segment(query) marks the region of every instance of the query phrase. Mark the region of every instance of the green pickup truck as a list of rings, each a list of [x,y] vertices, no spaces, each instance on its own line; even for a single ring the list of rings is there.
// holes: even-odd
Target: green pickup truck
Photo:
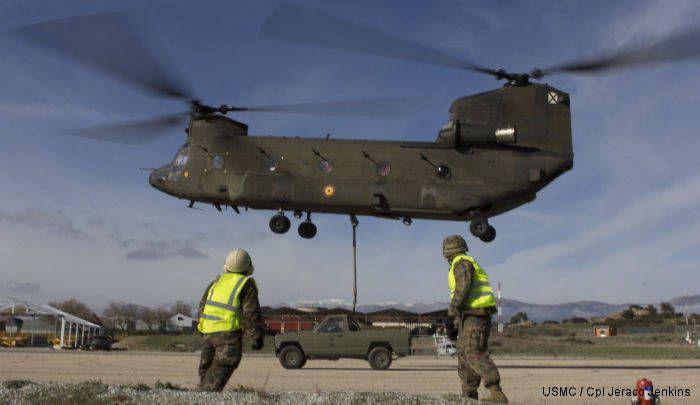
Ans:
[[[357,322],[345,315],[333,315],[325,318],[312,330],[300,332],[289,332],[275,336],[275,352],[282,366],[288,369],[297,369],[303,367],[308,359],[330,359],[349,358],[366,359],[374,370],[385,370],[389,368],[392,362],[392,356],[402,357],[411,354],[411,344],[408,330],[362,330]]]

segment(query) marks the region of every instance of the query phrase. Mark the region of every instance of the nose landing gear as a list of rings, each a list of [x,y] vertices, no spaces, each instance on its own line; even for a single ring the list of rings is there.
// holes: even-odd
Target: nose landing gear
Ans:
[[[496,231],[494,227],[488,224],[487,219],[483,218],[475,218],[471,220],[469,228],[471,233],[476,237],[487,243],[494,240],[496,236]]]

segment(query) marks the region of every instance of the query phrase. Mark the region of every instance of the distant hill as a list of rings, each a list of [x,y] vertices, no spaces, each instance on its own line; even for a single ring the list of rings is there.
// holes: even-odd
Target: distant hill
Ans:
[[[602,317],[626,308],[635,303],[612,304],[594,301],[582,301],[552,305],[548,305],[528,303],[516,300],[504,299],[502,301],[504,322],[519,312],[524,312],[528,315],[528,319],[540,322],[547,320],[553,320],[560,321],[564,319],[575,317],[582,317],[588,319],[592,317]],[[381,302],[377,303],[358,305],[356,310],[360,312],[372,312],[392,308],[413,312],[422,313],[445,309],[449,306],[449,302],[421,303]],[[316,301],[302,300],[290,303],[281,303],[272,305],[273,308],[282,307],[298,308],[303,307],[341,308],[352,309],[352,303],[339,299],[329,299]],[[700,313],[700,295],[686,296],[668,300],[675,308],[675,312],[684,313],[684,302],[687,301],[689,314]],[[636,303],[645,307],[648,303]],[[654,303],[657,307],[659,303]]]

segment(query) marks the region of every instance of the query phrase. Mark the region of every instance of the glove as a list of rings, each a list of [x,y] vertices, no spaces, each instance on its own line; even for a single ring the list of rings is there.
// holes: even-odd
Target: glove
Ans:
[[[456,341],[458,336],[458,331],[454,326],[454,316],[447,316],[445,319],[445,327],[448,338],[453,341]]]
[[[257,351],[262,349],[264,345],[264,341],[263,337],[258,337],[252,345],[252,350],[253,350]]]

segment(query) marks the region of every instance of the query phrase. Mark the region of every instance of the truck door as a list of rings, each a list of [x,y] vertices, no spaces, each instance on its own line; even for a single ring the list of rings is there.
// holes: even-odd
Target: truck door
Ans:
[[[329,317],[319,324],[312,335],[312,350],[314,354],[326,357],[334,357],[345,353],[347,345],[347,338],[346,333],[347,327],[344,317]]]
[[[367,354],[368,346],[368,341],[366,333],[360,332],[360,328],[356,321],[350,318],[348,320],[347,347],[347,355],[358,356],[363,356]]]

